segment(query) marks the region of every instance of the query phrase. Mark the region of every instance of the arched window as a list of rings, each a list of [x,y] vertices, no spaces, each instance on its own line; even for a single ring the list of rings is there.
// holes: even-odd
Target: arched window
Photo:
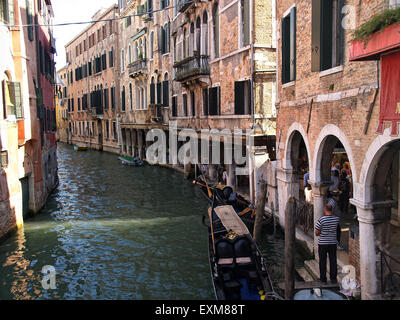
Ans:
[[[200,52],[204,55],[208,55],[208,45],[209,41],[208,36],[208,18],[207,11],[205,11],[203,15],[203,19],[201,29],[202,47]]]
[[[147,38],[145,37],[143,41],[143,59],[146,59],[147,57]]]
[[[150,85],[150,104],[155,104],[155,88],[154,77],[152,77]]]
[[[157,104],[162,104],[162,90],[161,75],[159,75],[157,79]]]
[[[132,50],[131,45],[129,45],[128,50],[128,63],[131,64],[132,62]]]
[[[195,29],[193,21],[190,26],[189,44],[189,56],[193,56],[195,44]]]
[[[195,38],[195,45],[194,50],[200,53],[201,44],[201,22],[200,17],[197,17],[196,23]]]
[[[186,58],[187,54],[186,56],[186,46],[187,48],[186,39],[186,28],[184,28],[183,33],[183,42],[182,40],[183,46],[182,55],[182,59]]]
[[[153,59],[154,43],[154,31],[152,31],[150,35],[150,59]]]
[[[214,40],[213,38],[214,50],[214,58],[218,58],[219,56],[219,10],[218,3],[215,3],[213,7],[212,13],[213,17],[213,32]]]
[[[129,90],[130,106],[130,110],[133,110],[133,94],[132,89],[132,85],[130,82],[129,86]]]

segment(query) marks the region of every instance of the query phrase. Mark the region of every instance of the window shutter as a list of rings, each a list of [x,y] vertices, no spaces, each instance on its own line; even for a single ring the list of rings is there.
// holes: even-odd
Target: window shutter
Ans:
[[[243,0],[243,15],[244,13],[243,20],[243,45],[246,46],[250,44],[250,1],[248,0]]]
[[[332,31],[333,26],[332,19],[333,15],[332,8],[332,1],[321,1],[321,53],[320,70],[326,70],[332,68],[332,43],[333,29]]]
[[[8,22],[10,25],[14,25],[14,2],[13,0],[9,0],[8,3],[8,11],[9,9],[8,16]]]
[[[311,51],[312,49],[311,58],[311,72],[320,72],[320,64],[321,42],[321,0],[312,0],[312,44]]]
[[[14,107],[13,113],[14,113],[17,119],[19,119],[23,118],[22,98],[21,93],[21,87],[19,82],[7,82],[11,105],[12,104]]]
[[[296,78],[296,14],[297,10],[296,7],[293,7],[290,12],[290,81],[294,81]]]
[[[208,116],[209,112],[209,102],[208,89],[206,88],[204,89],[203,90],[203,114],[206,116]]]
[[[166,37],[165,30],[162,26],[161,29],[161,52],[162,54],[166,53],[166,49],[165,40]]]
[[[290,27],[288,24],[288,19],[284,17],[281,21],[281,31],[282,37],[281,35],[282,53],[282,84],[286,83],[290,81],[290,62],[289,64],[290,58]]]
[[[235,114],[237,115],[241,115],[245,114],[244,105],[244,96],[245,98],[244,89],[244,83],[246,82],[240,81],[239,82],[235,82]]]
[[[161,104],[162,103],[162,99],[161,95],[162,93],[161,83],[157,83],[157,104]]]
[[[209,114],[212,115],[219,115],[220,108],[219,103],[220,92],[219,87],[214,87],[209,89]]]
[[[152,83],[150,85],[150,104],[155,104],[155,85],[156,84]]]
[[[168,81],[163,81],[163,106],[165,107],[169,106],[169,85]]]
[[[342,22],[344,18],[343,8],[344,6],[344,0],[338,0],[338,13],[337,15],[338,19],[337,23],[338,29],[338,40],[337,49],[338,47],[337,54],[337,65],[342,65],[344,62],[344,56],[345,36],[345,30],[343,27]]]

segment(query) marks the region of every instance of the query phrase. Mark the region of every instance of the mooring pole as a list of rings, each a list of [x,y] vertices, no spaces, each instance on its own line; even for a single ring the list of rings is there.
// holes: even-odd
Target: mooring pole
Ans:
[[[296,198],[292,197],[288,199],[285,210],[285,299],[290,300],[294,292],[295,286],[295,242],[296,210]]]
[[[260,184],[259,192],[257,196],[256,205],[256,213],[254,227],[253,233],[253,237],[256,242],[260,242],[262,235],[262,226],[264,211],[265,213],[266,193],[267,185],[265,181],[262,181]]]

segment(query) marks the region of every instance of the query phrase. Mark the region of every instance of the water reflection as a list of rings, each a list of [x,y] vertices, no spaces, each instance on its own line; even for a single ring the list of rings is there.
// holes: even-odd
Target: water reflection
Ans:
[[[214,299],[207,254],[207,230],[201,225],[201,216],[207,209],[207,204],[197,188],[179,174],[163,168],[149,166],[141,168],[123,167],[115,155],[91,151],[78,153],[68,146],[60,145],[58,150],[60,187],[49,199],[41,214],[25,222],[24,228],[0,245],[0,277],[2,284],[0,291],[0,299]],[[282,250],[282,240],[271,244],[267,240],[265,254],[277,281],[281,281],[281,265],[275,260]],[[44,290],[41,285],[43,266],[52,265],[56,270],[56,290]]]

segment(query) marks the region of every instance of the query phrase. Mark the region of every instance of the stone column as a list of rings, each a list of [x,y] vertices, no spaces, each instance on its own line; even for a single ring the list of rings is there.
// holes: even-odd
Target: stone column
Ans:
[[[378,248],[385,251],[389,243],[389,238],[390,234],[389,230],[390,226],[391,206],[394,204],[390,201],[378,203],[366,204],[360,203],[353,199],[350,202],[357,207],[357,211],[359,223],[360,239],[360,266],[361,292],[363,300],[372,300],[381,299],[381,255]]]
[[[142,159],[144,158],[143,149],[143,137],[142,130],[137,130],[137,134],[138,150],[138,155],[140,159]]]

